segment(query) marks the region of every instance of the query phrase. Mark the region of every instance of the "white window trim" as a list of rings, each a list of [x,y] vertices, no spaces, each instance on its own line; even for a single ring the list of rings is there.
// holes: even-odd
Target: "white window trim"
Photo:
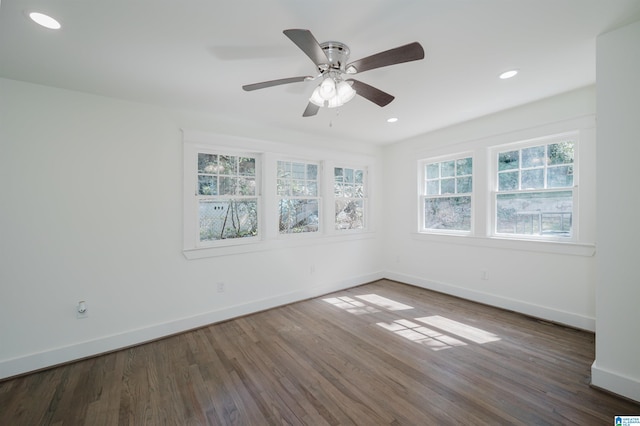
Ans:
[[[279,239],[291,239],[289,240],[323,237],[326,227],[326,217],[324,209],[324,195],[326,192],[324,178],[324,161],[315,159],[284,156],[274,156],[273,166],[275,171],[273,180],[274,184],[272,191],[275,202],[274,207],[276,208],[275,219],[275,237]],[[277,194],[277,165],[278,161],[295,162],[299,163],[314,164],[318,166],[318,177],[317,181],[318,187],[318,195],[315,197],[289,197],[292,198],[318,198],[318,212],[319,216],[318,225],[318,230],[314,232],[286,233],[281,233],[279,229],[279,214],[277,210],[280,198],[287,198]],[[268,182],[264,185],[269,186]],[[265,214],[269,214],[267,211]]]
[[[369,205],[366,206],[369,212],[368,228],[364,230],[335,231],[333,196],[333,168],[336,163],[336,156],[334,152],[304,147],[300,148],[300,154],[285,154],[291,151],[292,145],[262,140],[212,133],[182,130],[183,158],[183,243],[182,252],[186,259],[191,260],[309,246],[321,244],[332,244],[342,241],[354,241],[375,238],[372,225],[374,216]],[[258,161],[256,173],[259,207],[259,236],[255,237],[221,240],[219,244],[204,247],[195,243],[199,240],[197,209],[193,204],[193,198],[197,190],[197,152],[227,153],[234,155],[251,153]],[[321,203],[320,208],[324,221],[319,232],[292,234],[280,234],[278,229],[277,204],[277,191],[272,189],[276,183],[277,161],[289,159],[320,164],[321,168],[319,180]],[[365,154],[355,154],[354,159],[358,157],[357,161],[350,162],[348,167],[366,169],[368,190],[373,188],[372,178],[376,162],[375,158]],[[338,155],[350,158],[352,154],[340,152]],[[372,203],[373,195],[369,192],[368,202]]]
[[[446,235],[466,237],[475,235],[475,209],[476,169],[475,165],[476,161],[474,153],[470,151],[466,151],[448,155],[444,155],[420,159],[418,163],[418,234]],[[426,192],[426,164],[437,163],[461,159],[470,157],[472,160],[472,191],[467,195],[471,197],[471,219],[470,230],[436,229],[427,228],[424,226],[425,218],[424,204],[427,197]],[[444,196],[455,196],[459,194],[448,194]]]
[[[371,170],[374,165],[370,165],[355,163],[345,163],[344,162],[327,164],[326,171],[327,193],[331,194],[331,202],[327,204],[326,212],[331,219],[329,222],[331,226],[326,228],[328,234],[339,235],[350,235],[367,233],[372,232],[373,228],[372,226],[371,191],[372,184],[371,179]],[[362,228],[354,229],[336,229],[336,214],[335,210],[336,200],[340,198],[348,198],[335,196],[335,168],[339,168],[357,170],[363,170],[364,174],[363,177],[364,195],[363,199],[364,219],[364,223]]]
[[[579,234],[580,205],[579,200],[579,191],[580,163],[579,159],[580,141],[580,132],[576,130],[541,137],[493,146],[489,148],[490,191],[488,195],[490,208],[488,233],[491,238],[521,241],[531,241],[567,243],[576,243],[580,241]],[[572,187],[535,190],[511,191],[498,192],[498,153],[510,150],[520,150],[532,147],[551,144],[564,141],[569,138],[574,141],[574,152],[573,173],[574,179]],[[570,237],[547,236],[543,235],[517,234],[498,233],[496,230],[497,226],[497,194],[524,192],[555,192],[572,190],[572,233]]]
[[[246,150],[241,150],[230,148],[226,146],[190,143],[184,143],[184,168],[186,172],[184,178],[184,192],[183,207],[184,221],[183,244],[184,250],[188,250],[224,247],[252,244],[262,240],[263,229],[262,196],[263,179],[262,172],[262,154]],[[198,195],[197,165],[199,153],[205,153],[241,156],[248,156],[256,158],[256,196],[258,207],[258,235],[253,237],[233,238],[206,242],[200,241],[198,225],[199,221],[198,210],[198,200],[202,197]]]

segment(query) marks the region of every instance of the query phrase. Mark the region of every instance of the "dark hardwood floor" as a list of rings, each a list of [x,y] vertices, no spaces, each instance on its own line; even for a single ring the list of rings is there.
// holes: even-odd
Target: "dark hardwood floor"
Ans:
[[[543,322],[528,317],[390,281],[384,280],[340,292],[217,324],[147,344],[0,382],[0,425],[293,425],[504,425],[612,425],[614,415],[640,415],[640,405],[590,387],[590,366],[594,358],[594,334]]]

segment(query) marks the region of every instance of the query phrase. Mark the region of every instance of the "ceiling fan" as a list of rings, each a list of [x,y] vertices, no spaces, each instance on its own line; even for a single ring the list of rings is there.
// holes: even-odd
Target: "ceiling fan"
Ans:
[[[382,107],[390,103],[395,97],[385,92],[349,76],[365,71],[386,66],[424,59],[424,50],[419,43],[415,42],[379,53],[348,63],[350,52],[348,46],[340,42],[330,41],[319,44],[310,31],[305,29],[289,29],[282,32],[292,41],[313,61],[317,68],[317,74],[313,76],[303,76],[280,79],[245,85],[242,87],[246,92],[285,84],[322,79],[321,83],[316,87],[302,116],[307,117],[316,115],[321,107],[333,108],[341,106],[352,99],[357,94]]]

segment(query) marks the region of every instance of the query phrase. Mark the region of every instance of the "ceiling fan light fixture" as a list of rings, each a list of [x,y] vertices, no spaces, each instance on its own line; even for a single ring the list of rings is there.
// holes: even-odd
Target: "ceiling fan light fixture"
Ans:
[[[348,82],[342,80],[338,82],[332,77],[327,77],[322,83],[315,88],[309,100],[313,104],[320,107],[336,108],[341,106],[353,99],[356,95],[356,91],[351,86]]]
[[[319,43],[310,31],[306,29],[287,29],[282,32],[309,57],[317,68],[316,76],[307,76],[286,78],[261,82],[242,86],[243,90],[248,91],[292,83],[322,79],[320,83],[314,88],[302,117],[308,117],[315,116],[322,107],[333,108],[341,106],[353,99],[356,94],[381,107],[385,106],[394,100],[393,96],[363,82],[349,78],[344,76],[365,71],[402,63],[424,59],[424,50],[418,41],[371,55],[353,62],[349,62],[350,50],[344,43],[333,41]]]
[[[324,98],[320,95],[320,86],[317,86],[314,90],[309,100],[311,103],[319,107],[324,107],[326,102]]]
[[[348,102],[354,98],[356,94],[356,92],[347,81],[341,81],[337,86],[337,90],[336,97],[339,98],[342,103],[343,104]]]
[[[336,96],[336,83],[333,78],[329,77],[325,78],[319,86],[319,95],[325,100],[329,100]]]

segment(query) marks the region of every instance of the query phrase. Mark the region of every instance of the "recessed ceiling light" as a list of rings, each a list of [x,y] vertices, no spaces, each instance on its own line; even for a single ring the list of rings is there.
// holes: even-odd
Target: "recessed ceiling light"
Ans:
[[[502,79],[508,79],[514,77],[517,73],[518,75],[518,70],[510,70],[500,74],[499,78]]]
[[[28,15],[33,21],[42,26],[51,29],[61,29],[61,24],[57,20],[45,14],[38,12],[32,12]]]
[[[398,118],[394,117],[387,119],[387,122],[390,123],[394,123],[398,121]]]

